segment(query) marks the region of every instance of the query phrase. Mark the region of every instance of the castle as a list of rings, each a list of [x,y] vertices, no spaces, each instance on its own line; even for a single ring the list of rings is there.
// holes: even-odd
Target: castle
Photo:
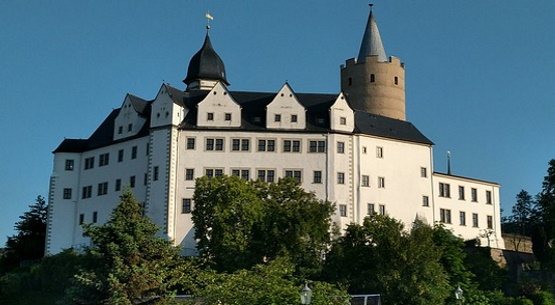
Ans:
[[[358,57],[349,59],[341,67],[341,91],[336,94],[296,93],[287,82],[276,92],[254,92],[230,91],[224,63],[212,46],[208,27],[204,44],[191,59],[185,79],[185,90],[162,84],[154,99],[148,101],[128,93],[120,107],[112,111],[88,139],[65,139],[54,151],[54,161],[50,184],[46,253],[57,253],[65,248],[85,246],[90,242],[82,234],[82,223],[104,223],[118,202],[123,186],[131,186],[138,200],[144,203],[146,213],[176,245],[183,245],[183,255],[196,254],[191,212],[194,208],[193,196],[196,178],[202,176],[237,175],[244,179],[256,179],[273,182],[282,177],[294,177],[308,191],[314,192],[318,197],[337,203],[333,220],[341,229],[350,223],[361,223],[366,216],[373,213],[386,214],[402,221],[409,227],[417,219],[431,224],[442,223],[463,239],[478,239],[482,244],[497,248],[505,248],[501,236],[499,187],[497,183],[436,172],[433,168],[433,143],[405,118],[405,67],[399,58],[386,56],[374,15],[371,10],[364,33]]]

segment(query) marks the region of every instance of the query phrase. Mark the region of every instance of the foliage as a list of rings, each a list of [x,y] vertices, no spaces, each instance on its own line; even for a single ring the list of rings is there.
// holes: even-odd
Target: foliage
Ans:
[[[79,272],[73,285],[67,292],[67,298],[64,303],[81,304],[139,304],[148,300],[150,304],[168,304],[173,294],[172,290],[179,281],[181,275],[186,273],[181,257],[178,255],[179,249],[172,246],[170,242],[160,237],[155,236],[159,229],[147,217],[142,215],[141,205],[136,201],[131,191],[127,188],[122,194],[120,202],[111,215],[111,219],[103,226],[84,225],[84,235],[90,237],[93,245],[85,251],[91,263]]]
[[[374,215],[365,219],[363,225],[353,224],[349,225],[344,236],[337,239],[327,257],[323,276],[330,281],[342,283],[349,287],[350,293],[381,293],[384,303],[391,304],[443,304],[447,296],[451,293],[447,277],[440,262],[441,256],[441,249],[433,243],[433,229],[423,224],[416,225],[411,232],[404,231],[402,223],[386,216]]]
[[[545,291],[539,291],[534,293],[527,296],[532,301],[534,305],[555,305],[555,298],[553,294],[549,292]]]
[[[329,244],[331,224],[331,218],[334,208],[331,203],[318,200],[315,195],[304,191],[294,179],[280,179],[278,183],[267,183],[259,181],[246,181],[235,176],[211,178],[204,177],[197,179],[194,196],[195,208],[192,213],[192,218],[195,225],[195,237],[200,255],[212,262],[216,270],[232,272],[242,269],[248,269],[253,266],[281,256],[289,257],[297,268],[297,273],[306,275],[318,272],[323,255]]]
[[[465,259],[465,265],[475,276],[474,280],[478,286],[478,289],[485,291],[491,291],[500,290],[507,277],[507,272],[496,263],[491,256],[489,248],[481,247],[467,248],[467,255]]]
[[[36,264],[25,270],[19,270],[10,272],[0,277],[0,299],[7,303],[15,305],[24,304],[34,305],[41,304],[53,304],[63,296],[65,287],[69,286],[74,275],[84,263],[84,257],[71,250],[66,250],[55,255],[44,257],[40,263]]]
[[[20,217],[20,221],[16,223],[14,227],[18,234],[9,237],[6,243],[4,256],[0,260],[0,275],[15,269],[23,263],[40,259],[44,256],[46,232],[47,212],[47,204],[42,196],[38,196],[34,204],[29,206],[30,210],[26,212]]]
[[[205,272],[199,279],[200,285],[194,295],[205,305],[262,305],[285,304],[300,304],[299,298],[300,282],[293,279],[294,265],[286,259],[280,258],[265,265],[258,265],[249,270],[243,269],[231,274],[225,273]],[[320,282],[315,282],[310,284],[313,294],[311,305],[342,305],[347,304],[346,292],[337,289],[329,284]]]
[[[467,254],[463,251],[464,245],[464,241],[460,238],[454,235],[452,232],[441,225],[437,225],[433,227],[432,236],[434,243],[441,251],[441,257],[440,262],[449,278],[450,285],[453,290],[460,285],[464,292],[476,288],[476,286],[473,282],[475,275],[467,269],[464,263]]]
[[[552,241],[555,237],[555,159],[549,160],[549,167],[547,171],[547,176],[544,177],[543,185],[541,193],[537,197],[537,203],[540,216],[539,220],[540,222],[533,235],[534,248],[533,246],[534,253],[545,269],[555,269],[555,263],[554,258],[555,250],[552,245]]]

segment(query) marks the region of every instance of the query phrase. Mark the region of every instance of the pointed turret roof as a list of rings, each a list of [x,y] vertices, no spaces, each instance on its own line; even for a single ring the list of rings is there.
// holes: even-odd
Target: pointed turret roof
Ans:
[[[357,61],[359,63],[365,62],[367,56],[378,56],[378,62],[387,62],[387,57],[381,39],[378,27],[375,19],[371,8],[366,28],[364,34],[359,53]]]
[[[182,81],[188,85],[196,80],[203,79],[221,81],[227,85],[229,85],[226,78],[225,66],[222,60],[215,51],[210,40],[209,32],[207,32],[203,46],[191,59],[188,68],[188,72],[186,78]]]

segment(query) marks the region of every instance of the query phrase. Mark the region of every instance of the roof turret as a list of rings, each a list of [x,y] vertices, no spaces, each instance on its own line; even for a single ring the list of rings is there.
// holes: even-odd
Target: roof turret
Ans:
[[[229,85],[226,78],[225,66],[222,60],[215,51],[210,40],[209,32],[207,32],[203,46],[191,59],[188,68],[187,77],[182,81],[189,86],[192,82],[203,80],[220,81],[228,85]]]
[[[384,47],[382,43],[378,27],[375,19],[371,8],[366,28],[364,34],[359,53],[358,57],[357,62],[360,63],[366,62],[366,56],[378,56],[378,62],[386,62],[387,58]]]

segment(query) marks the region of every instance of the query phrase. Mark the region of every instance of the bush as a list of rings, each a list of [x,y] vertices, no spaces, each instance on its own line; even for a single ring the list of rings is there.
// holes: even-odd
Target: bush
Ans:
[[[529,299],[531,299],[534,305],[555,305],[555,299],[553,294],[549,292],[545,291],[538,291],[528,296]]]

